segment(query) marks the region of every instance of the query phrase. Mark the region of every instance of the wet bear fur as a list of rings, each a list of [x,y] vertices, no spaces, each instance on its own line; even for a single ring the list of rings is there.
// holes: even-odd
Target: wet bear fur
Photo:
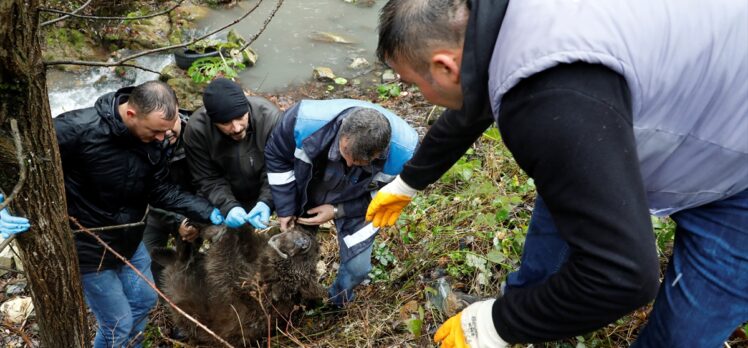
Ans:
[[[319,245],[314,234],[299,226],[282,233],[276,228],[274,232],[256,233],[250,228],[228,229],[224,226],[210,226],[201,229],[201,237],[212,242],[206,254],[199,252],[195,244],[179,242],[176,251],[169,249],[159,249],[154,252],[153,259],[166,267],[162,273],[163,287],[162,291],[179,307],[236,347],[250,344],[268,335],[268,326],[285,328],[285,322],[298,305],[324,298],[327,291],[319,284],[316,264],[319,258]],[[174,324],[187,334],[191,344],[219,345],[213,337],[168,306]]]

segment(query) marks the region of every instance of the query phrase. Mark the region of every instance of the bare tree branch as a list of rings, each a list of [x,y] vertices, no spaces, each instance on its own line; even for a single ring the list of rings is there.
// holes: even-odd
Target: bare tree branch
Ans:
[[[3,243],[0,243],[0,252],[4,250],[5,248],[9,246],[12,241],[15,240],[16,236],[14,233],[13,235],[11,235],[6,239],[1,242]]]
[[[88,1],[78,8],[70,13],[55,19],[43,22],[40,25],[40,27],[50,25],[55,23],[66,19],[73,15],[74,15],[89,5],[93,0],[88,0]]]
[[[39,11],[61,14],[66,15],[60,18],[72,17],[85,19],[100,20],[134,20],[145,19],[159,16],[164,15],[172,11],[181,5],[185,0],[180,0],[173,6],[163,11],[147,15],[134,17],[110,16],[103,16],[81,15],[75,14],[78,10],[71,12],[67,12],[59,10],[48,8],[39,8]],[[43,22],[42,25],[46,25]]]
[[[188,319],[227,347],[234,348],[234,347],[197,320],[185,312],[177,306],[155,286],[155,284],[144,275],[125,258],[113,249],[95,233],[91,232],[80,224],[74,217],[68,218],[81,230],[91,236],[109,252],[111,253],[130,268],[143,280],[162,298],[180,314]]]
[[[19,179],[15,186],[11,192],[0,205],[0,210],[5,209],[15,197],[21,189],[26,179],[26,167],[25,162],[20,135],[17,122],[15,119],[10,119],[11,130],[13,137],[16,150],[16,155],[19,165]]]
[[[157,74],[157,75],[161,75],[161,73],[157,71],[147,68],[136,65],[135,64],[123,63],[124,64],[119,64],[119,66],[128,67],[134,68],[146,71]]]
[[[132,227],[137,227],[145,225],[146,224],[142,221],[138,222],[126,224],[100,227],[87,229],[80,229],[71,231],[74,233],[87,232],[98,232],[110,230],[120,229]]]
[[[276,6],[270,14],[265,20],[262,26],[257,33],[256,33],[246,41],[245,45],[240,48],[240,51],[242,51],[248,47],[253,43],[266,28],[269,23],[281,6],[284,0],[278,0],[278,2]]]
[[[8,271],[9,272],[14,272],[22,275],[26,274],[23,271],[11,268],[10,267],[0,266],[0,270]]]
[[[264,0],[259,0],[254,6],[241,16],[230,23],[220,28],[194,39],[189,42],[169,46],[160,48],[143,51],[126,57],[114,62],[104,62],[82,61],[71,60],[53,61],[45,62],[45,66],[60,65],[75,65],[98,66],[119,66],[123,63],[142,56],[188,46],[194,43],[226,29],[238,23],[255,11]]]

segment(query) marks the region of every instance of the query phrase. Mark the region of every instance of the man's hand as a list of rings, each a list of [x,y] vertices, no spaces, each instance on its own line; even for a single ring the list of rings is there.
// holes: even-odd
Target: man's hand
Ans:
[[[13,216],[8,212],[7,208],[0,210],[0,235],[5,239],[9,238],[10,236],[18,233],[25,232],[30,227],[29,220],[25,218]],[[4,196],[0,193],[0,203],[4,202]]]
[[[372,221],[375,227],[381,227],[394,225],[401,213],[404,207],[411,202],[412,198],[417,191],[406,184],[398,175],[392,182],[384,186],[375,196],[369,205],[366,215],[366,221]]]
[[[439,328],[434,336],[435,343],[439,343],[442,348],[507,348],[511,346],[499,336],[495,328],[492,317],[492,307],[496,300],[492,299],[490,300],[476,302],[467,307],[461,312],[450,318]]]
[[[199,229],[189,223],[189,220],[186,218],[182,220],[178,229],[179,234],[184,241],[193,242],[199,235]]]
[[[231,209],[228,213],[225,220],[226,225],[230,228],[237,228],[241,226],[247,222],[248,215],[242,207],[238,206]]]
[[[294,227],[296,218],[295,216],[289,216],[285,217],[278,217],[280,225],[280,229],[281,231],[285,231],[289,229]]]
[[[210,216],[210,220],[213,225],[219,225],[223,223],[224,222],[224,218],[218,208],[213,208],[213,209]]]
[[[258,202],[248,214],[247,217],[247,221],[254,227],[258,229],[264,229],[268,228],[267,223],[269,222],[270,214],[270,207],[262,201]]]
[[[298,223],[306,225],[320,225],[334,218],[334,206],[330,204],[323,204],[325,205],[318,206],[307,211],[307,214],[315,216],[307,218],[298,218],[297,221]]]

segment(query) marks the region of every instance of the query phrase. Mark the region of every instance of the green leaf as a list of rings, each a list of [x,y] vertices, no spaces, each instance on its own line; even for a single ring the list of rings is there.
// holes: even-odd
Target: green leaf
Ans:
[[[466,264],[469,266],[479,270],[483,270],[487,269],[486,263],[487,265],[487,260],[483,258],[469,252],[466,256]]]
[[[347,84],[348,81],[344,78],[340,77],[338,77],[334,79],[334,82],[339,85],[343,85]]]
[[[509,210],[505,209],[501,209],[495,214],[495,218],[497,222],[502,222],[508,220],[509,216]]]
[[[408,331],[416,337],[420,337],[422,330],[423,320],[418,318],[413,318],[405,321]]]
[[[485,256],[487,260],[495,264],[501,264],[506,258],[504,254],[499,250],[495,249],[493,249],[487,254]]]

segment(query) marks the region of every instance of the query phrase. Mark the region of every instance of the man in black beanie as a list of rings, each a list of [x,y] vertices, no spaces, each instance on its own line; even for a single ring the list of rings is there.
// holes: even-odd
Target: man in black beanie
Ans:
[[[273,207],[272,198],[268,182],[263,151],[267,140],[276,123],[281,118],[281,110],[264,98],[245,95],[239,84],[224,78],[220,78],[211,82],[205,89],[203,95],[204,106],[193,113],[185,130],[184,139],[188,165],[197,193],[206,198],[219,208],[226,218],[227,226],[233,228],[249,223],[256,228],[265,228]]]

